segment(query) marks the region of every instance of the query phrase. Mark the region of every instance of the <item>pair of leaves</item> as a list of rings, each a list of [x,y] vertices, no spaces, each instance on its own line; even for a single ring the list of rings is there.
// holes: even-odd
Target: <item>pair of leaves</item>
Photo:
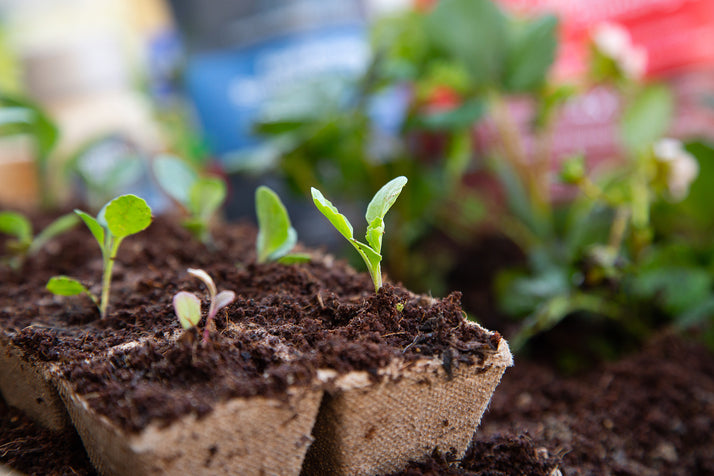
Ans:
[[[103,318],[106,311],[109,282],[114,256],[122,240],[126,237],[146,229],[152,223],[151,210],[144,200],[134,195],[121,195],[104,206],[96,218],[80,210],[74,211],[85,223],[101,248],[105,269],[105,277],[109,278],[103,282],[102,302],[97,303],[97,299],[85,286],[75,279],[67,276],[57,276],[50,279],[46,288],[54,294],[68,296],[87,294],[99,307]]]
[[[369,245],[355,239],[352,225],[346,217],[340,213],[336,207],[317,189],[311,188],[312,198],[317,208],[348,241],[353,245],[365,262],[375,285],[375,292],[381,287],[381,271],[380,266],[381,258],[382,237],[384,233],[384,217],[396,200],[407,181],[407,177],[401,176],[390,181],[377,192],[369,203],[365,216],[368,225],[366,233],[366,239]]]
[[[38,235],[33,237],[33,232],[32,225],[26,217],[16,212],[6,211],[0,213],[0,233],[4,233],[15,237],[14,242],[8,244],[12,254],[16,255],[19,260],[15,260],[16,266],[20,266],[25,255],[32,255],[38,251],[51,239],[67,231],[72,228],[78,223],[78,219],[76,215],[71,213],[59,217],[42,230]]]
[[[152,223],[151,210],[144,200],[132,194],[127,194],[116,198],[105,205],[98,214],[96,219],[82,210],[75,210],[76,214],[83,220],[104,252],[108,252],[107,247],[107,234],[114,239],[119,240],[144,230]]]
[[[208,238],[208,223],[213,216],[223,203],[227,194],[226,182],[217,177],[199,177],[194,170],[183,161],[175,157],[164,155],[155,158],[153,162],[153,171],[156,179],[163,190],[186,209],[191,216],[183,223],[195,236],[204,241]]]

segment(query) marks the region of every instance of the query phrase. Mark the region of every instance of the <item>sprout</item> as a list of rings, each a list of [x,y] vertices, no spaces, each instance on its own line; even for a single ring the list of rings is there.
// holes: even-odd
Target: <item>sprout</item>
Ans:
[[[375,292],[382,287],[381,264],[381,257],[382,236],[384,232],[384,217],[396,200],[407,181],[406,177],[400,176],[385,184],[374,196],[368,206],[365,216],[368,226],[366,233],[366,239],[369,245],[354,239],[352,226],[348,219],[337,210],[330,201],[325,198],[319,190],[311,188],[312,198],[317,208],[333,225],[356,249],[366,264],[375,287]]]
[[[210,276],[204,270],[188,268],[188,273],[198,278],[205,284],[209,291],[210,303],[203,336],[203,342],[207,344],[208,340],[210,326],[218,311],[232,302],[235,298],[235,293],[232,291],[222,291],[218,293],[214,282]],[[200,320],[201,314],[200,303],[200,299],[192,293],[182,292],[176,294],[173,299],[173,304],[175,312],[181,324],[184,329],[189,329],[196,326]]]
[[[27,257],[33,255],[43,248],[46,243],[53,238],[71,229],[79,222],[79,218],[72,213],[61,216],[52,222],[37,235],[33,237],[33,231],[32,226],[28,219],[21,214],[16,212],[5,211],[0,213],[0,233],[11,234],[14,238],[7,243],[7,249],[10,255],[5,261],[13,269],[19,269],[22,265]]]
[[[134,195],[123,195],[114,199],[105,205],[99,213],[96,219],[88,214],[80,210],[74,211],[84,221],[101,248],[103,261],[103,271],[101,295],[100,301],[83,285],[75,279],[67,276],[57,276],[50,279],[46,287],[50,291],[58,295],[70,296],[82,294],[87,294],[99,308],[101,318],[105,318],[108,304],[113,265],[121,242],[126,237],[146,229],[152,221],[151,210],[144,200]]]
[[[293,262],[309,261],[309,256],[302,254],[288,254],[294,247],[297,241],[297,233],[291,225],[287,210],[277,194],[266,186],[261,186],[256,190],[255,201],[256,213],[258,221],[259,230],[256,242],[257,263],[264,263],[268,261]]]
[[[216,177],[200,177],[187,165],[180,159],[170,156],[160,156],[153,161],[153,172],[161,188],[188,212],[189,216],[182,225],[191,232],[195,238],[205,243],[211,243],[211,238],[209,225],[215,214],[224,201],[227,193],[226,185],[223,179]]]

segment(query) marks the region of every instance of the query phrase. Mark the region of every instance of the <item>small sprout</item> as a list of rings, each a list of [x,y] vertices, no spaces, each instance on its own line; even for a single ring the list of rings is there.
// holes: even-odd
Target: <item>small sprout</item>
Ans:
[[[399,176],[386,184],[375,194],[368,206],[365,216],[368,225],[366,233],[366,239],[369,244],[362,243],[354,238],[352,226],[348,219],[337,210],[330,201],[325,198],[319,190],[311,188],[312,198],[317,208],[333,225],[356,249],[366,264],[375,287],[375,292],[382,287],[381,264],[381,257],[382,236],[384,232],[384,217],[396,200],[407,181],[407,177]]]
[[[14,212],[6,211],[0,213],[0,233],[4,233],[15,237],[7,243],[6,247],[9,253],[10,257],[4,260],[12,269],[19,269],[22,265],[27,257],[33,255],[43,248],[46,243],[53,238],[71,229],[79,223],[79,219],[76,215],[72,213],[61,216],[48,225],[44,230],[37,235],[33,237],[33,231],[32,226],[28,219],[21,214]]]
[[[200,299],[192,293],[183,291],[176,294],[173,299],[173,304],[175,312],[180,322],[181,326],[185,329],[189,329],[198,325],[201,317]]]
[[[205,284],[209,291],[210,303],[203,336],[203,342],[207,344],[208,340],[210,326],[218,311],[232,302],[235,298],[235,293],[232,291],[222,291],[218,293],[214,282],[210,276],[204,270],[188,268],[188,273],[198,278]],[[189,329],[196,326],[200,320],[201,315],[200,308],[200,301],[198,297],[191,293],[185,292],[178,292],[173,299],[173,304],[175,312],[181,324],[184,329]]]
[[[309,260],[309,256],[302,254],[288,254],[294,247],[297,241],[297,234],[291,224],[287,210],[277,194],[267,186],[261,186],[256,190],[255,199],[256,212],[259,230],[256,242],[257,263],[264,263],[268,261],[279,261],[283,263],[290,263],[303,262]]]
[[[399,313],[403,312],[404,308],[404,304],[402,302],[398,302],[396,305],[396,309]]]
[[[74,211],[85,223],[98,243],[102,251],[103,269],[101,296],[99,300],[83,285],[75,279],[65,276],[54,277],[47,283],[47,289],[55,294],[68,296],[83,294],[87,294],[99,308],[101,318],[106,317],[113,266],[120,244],[124,238],[137,233],[147,228],[152,221],[151,210],[144,200],[134,195],[121,195],[107,203],[95,218],[80,210]]]
[[[183,223],[184,227],[192,233],[195,238],[207,244],[211,242],[211,238],[209,225],[216,212],[224,202],[227,192],[226,183],[219,177],[200,177],[183,161],[178,158],[170,156],[159,156],[153,160],[153,172],[161,188],[187,211],[189,216]]]

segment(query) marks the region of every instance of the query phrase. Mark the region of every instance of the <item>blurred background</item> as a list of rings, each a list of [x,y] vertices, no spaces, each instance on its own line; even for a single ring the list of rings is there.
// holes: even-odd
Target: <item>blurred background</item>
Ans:
[[[441,295],[451,289],[463,289],[466,309],[487,321],[507,315],[525,324],[524,339],[573,314],[620,315],[608,305],[622,288],[659,306],[657,312],[692,323],[710,322],[714,310],[710,210],[714,197],[714,148],[714,2],[707,0],[441,0],[212,0],[1,0],[0,5],[0,207],[19,210],[62,209],[78,202],[95,209],[119,193],[136,193],[147,200],[156,214],[182,208],[162,187],[154,165],[157,157],[174,157],[197,175],[220,177],[229,187],[221,215],[227,220],[254,220],[253,197],[256,186],[268,183],[284,199],[301,242],[336,250],[344,244],[309,201],[309,186],[316,186],[356,223],[373,193],[386,181],[402,173],[411,180],[387,221],[385,256],[387,274],[415,290]],[[676,187],[675,166],[654,147],[663,138],[674,139],[695,162]],[[697,291],[684,296],[672,287],[689,279]]]

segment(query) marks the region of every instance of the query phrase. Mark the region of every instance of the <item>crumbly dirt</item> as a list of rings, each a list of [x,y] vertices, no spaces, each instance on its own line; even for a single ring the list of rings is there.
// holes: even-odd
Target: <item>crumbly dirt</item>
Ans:
[[[581,375],[563,377],[547,365],[517,359],[515,367],[508,369],[477,432],[472,446],[463,460],[455,461],[447,455],[435,454],[425,462],[411,464],[401,475],[500,476],[519,474],[538,476],[577,475],[714,475],[714,439],[711,434],[714,423],[714,359],[706,348],[676,336],[666,335],[653,340],[646,348],[617,362],[604,364]],[[0,460],[30,474],[93,474],[77,439],[52,437],[16,412],[0,404]],[[44,455],[36,461],[30,455]]]
[[[92,476],[96,474],[85,452],[80,439],[74,430],[58,433],[43,428],[37,425],[21,412],[6,405],[4,401],[0,398],[0,461],[19,471],[28,475],[57,476],[71,475],[82,476]],[[0,474],[4,474],[2,466],[0,468]]]
[[[58,239],[36,257],[30,258],[21,272],[0,271],[0,326],[31,359],[56,363],[80,395],[91,394],[90,405],[128,431],[139,431],[151,422],[166,424],[185,414],[206,415],[218,400],[259,395],[280,397],[290,385],[311,385],[319,368],[331,368],[341,373],[363,369],[376,379],[378,370],[396,358],[414,360],[426,356],[441,357],[449,368],[480,362],[497,348],[500,337],[466,324],[458,292],[439,300],[411,293],[402,287],[388,283],[376,294],[367,273],[358,273],[342,262],[315,251],[311,262],[291,265],[255,263],[255,230],[249,226],[225,226],[214,231],[214,242],[209,247],[195,241],[175,221],[159,218],[144,232],[124,240],[115,267],[108,318],[100,319],[96,308],[87,297],[55,297],[43,288],[52,275],[67,274],[79,279],[99,295],[96,283],[101,273],[100,251],[83,225]],[[183,332],[172,308],[172,298],[177,291],[192,291],[203,298],[204,311],[208,306],[207,294],[200,281],[185,272],[190,267],[203,269],[213,277],[219,290],[234,290],[237,299],[218,314],[206,344],[197,332]]]

